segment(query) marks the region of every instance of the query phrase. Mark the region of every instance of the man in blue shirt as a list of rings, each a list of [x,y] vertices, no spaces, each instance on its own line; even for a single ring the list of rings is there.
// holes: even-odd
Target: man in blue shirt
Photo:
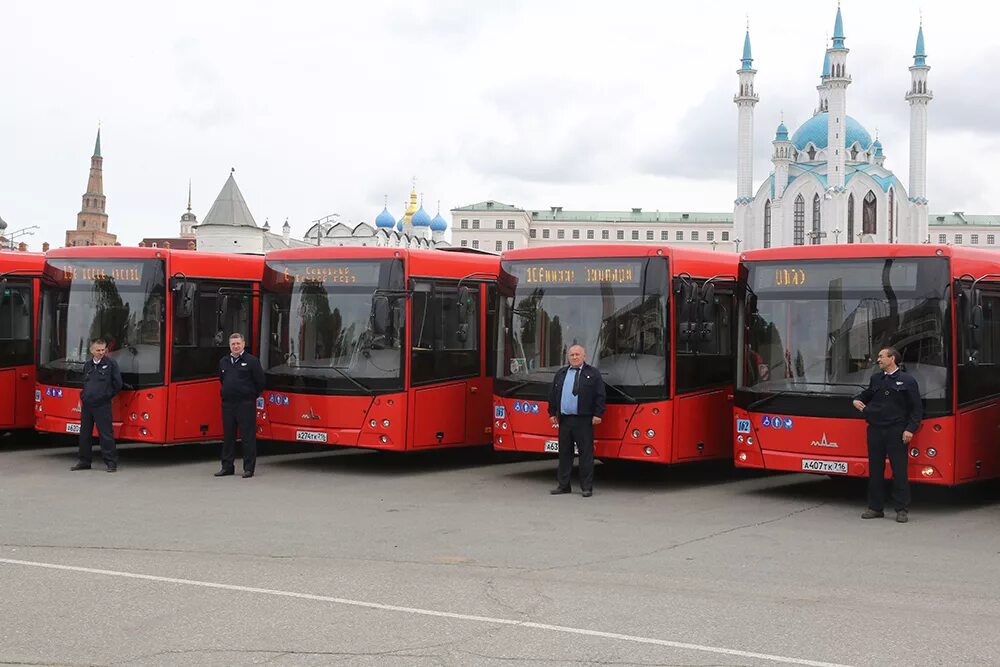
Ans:
[[[571,493],[570,480],[575,447],[579,452],[580,466],[580,483],[583,497],[591,497],[593,492],[594,448],[593,427],[601,423],[605,408],[606,399],[604,382],[598,369],[586,363],[586,352],[582,345],[573,344],[567,352],[569,366],[561,368],[556,374],[549,392],[548,409],[553,428],[559,428],[559,462],[557,476],[557,487],[551,491],[552,495]]]
[[[910,499],[907,448],[919,426],[922,416],[922,403],[916,379],[898,367],[901,356],[895,348],[884,348],[878,353],[877,362],[880,369],[872,375],[868,388],[858,394],[853,401],[854,407],[863,413],[868,424],[867,435],[869,462],[868,508],[862,515],[863,520],[884,517],[884,487],[885,461],[888,456],[892,471],[893,485],[893,499],[896,511],[896,522],[907,523]]]

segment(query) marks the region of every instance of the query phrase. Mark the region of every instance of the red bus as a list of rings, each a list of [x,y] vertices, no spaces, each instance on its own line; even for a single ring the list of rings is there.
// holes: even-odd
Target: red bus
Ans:
[[[487,352],[495,307],[495,283],[499,257],[476,252],[366,247],[317,247],[274,251],[266,255],[262,287],[261,356],[267,387],[257,419],[263,438],[398,451],[490,443],[491,437],[490,409],[492,381]]]
[[[44,255],[24,252],[0,251],[0,397],[0,431],[32,428],[34,424],[34,411],[32,397],[35,387],[35,359],[34,326],[38,305],[39,281],[44,263]]]
[[[567,347],[578,342],[586,348],[588,361],[603,374],[607,391],[607,410],[602,423],[595,428],[595,456],[604,459],[624,459],[669,464],[731,457],[731,424],[723,417],[731,412],[734,292],[738,261],[735,254],[663,246],[603,245],[537,247],[503,253],[501,261],[499,330],[494,398],[494,447],[499,450],[558,453],[558,442],[547,413],[547,394],[555,372],[566,363]]]
[[[263,257],[151,248],[91,247],[57,249],[46,254],[39,317],[36,407],[36,430],[57,433],[79,433],[79,393],[91,338],[103,337],[122,372],[125,388],[113,401],[113,420],[116,439],[168,444],[220,439],[222,432],[217,362],[228,352],[228,334],[242,332],[250,350],[255,349],[259,286]]]
[[[1000,256],[996,252],[948,246],[851,244],[847,245],[786,247],[744,252],[740,267],[737,384],[735,395],[735,461],[737,466],[844,476],[868,476],[866,425],[851,398],[868,385],[879,349],[893,346],[903,355],[903,368],[917,379],[924,406],[924,421],[910,444],[908,476],[912,480],[947,485],[1000,476],[1000,449],[997,445],[1000,406]]]

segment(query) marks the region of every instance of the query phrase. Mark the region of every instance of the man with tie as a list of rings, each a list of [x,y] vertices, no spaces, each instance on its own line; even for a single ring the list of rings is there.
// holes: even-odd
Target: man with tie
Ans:
[[[92,445],[92,432],[95,426],[98,432],[102,458],[109,473],[117,472],[118,458],[113,430],[112,398],[122,390],[123,382],[119,367],[113,358],[107,355],[107,344],[105,340],[98,338],[91,341],[89,349],[91,356],[85,363],[83,371],[84,381],[80,396],[81,422],[77,463],[70,469],[74,471],[91,469],[93,452]]]
[[[582,345],[574,344],[567,351],[569,365],[560,369],[556,374],[549,392],[548,411],[553,428],[558,428],[559,458],[557,477],[557,487],[550,492],[554,495],[571,493],[570,479],[574,455],[574,445],[579,453],[580,483],[583,497],[591,497],[593,492],[594,448],[593,426],[601,423],[605,409],[606,399],[605,386],[599,369],[586,364],[586,351]]]
[[[243,462],[243,478],[254,477],[256,458],[256,400],[264,388],[264,372],[258,359],[245,351],[245,338],[239,333],[232,333],[229,339],[231,353],[220,360],[219,375],[221,384],[222,414],[224,437],[221,459],[222,467],[214,476],[220,477],[234,475],[235,444],[237,428],[242,442]]]

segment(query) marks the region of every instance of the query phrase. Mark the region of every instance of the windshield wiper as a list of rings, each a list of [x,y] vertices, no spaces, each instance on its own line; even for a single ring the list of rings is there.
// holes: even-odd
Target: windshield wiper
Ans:
[[[507,397],[516,391],[530,384],[537,383],[549,383],[545,380],[537,379],[530,379],[519,382],[505,390],[501,394],[502,397]],[[553,371],[544,369],[538,369],[530,372],[535,373],[546,373],[554,376],[557,371]]]
[[[330,368],[336,371],[341,375],[352,383],[362,391],[370,395],[374,394],[374,390],[363,384],[341,368],[336,366],[330,366]]]
[[[635,398],[622,389],[622,388],[615,384],[605,381],[605,386],[613,389],[623,396],[628,402],[633,403],[638,403],[638,399]]]
[[[768,395],[751,403],[746,409],[750,411],[778,397],[791,394],[800,395],[823,395],[823,392],[809,391],[802,391],[795,389],[785,389]],[[836,386],[855,387],[866,390],[866,386],[854,383],[805,382],[802,382],[799,384],[826,386]]]

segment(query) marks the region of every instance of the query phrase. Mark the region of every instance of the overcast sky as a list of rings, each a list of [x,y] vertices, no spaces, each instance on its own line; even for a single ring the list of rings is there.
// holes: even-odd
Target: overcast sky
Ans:
[[[782,112],[791,132],[812,115],[826,36],[832,32],[837,3],[508,1],[310,2],[158,2],[155,14],[142,2],[53,2],[5,0],[0,35],[4,93],[0,119],[6,153],[0,161],[0,214],[13,229],[38,224],[31,248],[47,240],[60,247],[81,205],[98,121],[101,125],[110,230],[127,246],[146,235],[176,235],[192,179],[194,212],[203,219],[232,167],[257,223],[289,221],[299,237],[313,220],[335,212],[348,222],[373,221],[388,194],[390,211],[398,217],[414,176],[430,213],[458,206],[491,198],[529,208],[731,211],[735,193],[736,85],[748,13],[760,103],[755,114],[755,188],[768,172],[770,143]],[[869,2],[846,0],[843,5],[849,73],[848,111],[885,144],[886,165],[908,184],[908,106],[904,99],[922,6],[931,87],[928,194],[931,212],[1000,213],[1000,179],[994,177],[1000,144],[1000,95],[996,94],[1000,11],[993,2]]]

